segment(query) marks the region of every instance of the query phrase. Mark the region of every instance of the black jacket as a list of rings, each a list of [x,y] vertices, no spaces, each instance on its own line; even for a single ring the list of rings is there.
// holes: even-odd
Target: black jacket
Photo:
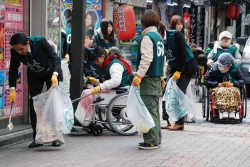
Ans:
[[[242,87],[245,83],[245,79],[237,64],[234,64],[234,65],[230,67],[229,71],[225,73],[221,73],[215,63],[212,68],[206,76],[205,78],[204,85],[210,88],[213,88],[218,87],[218,83],[221,83],[225,81],[231,81],[234,85],[234,87],[238,87],[238,88]]]
[[[19,67],[21,62],[25,65],[27,66],[27,70],[28,74],[33,76],[36,77],[42,77],[46,75],[52,75],[53,71],[58,73],[58,80],[62,82],[63,78],[61,66],[61,61],[59,57],[54,51],[52,47],[44,37],[38,36],[30,36],[29,39],[31,52],[31,56],[29,53],[26,56],[18,54],[12,47],[11,52],[11,58],[9,70],[9,83],[10,87],[16,87],[16,81]]]

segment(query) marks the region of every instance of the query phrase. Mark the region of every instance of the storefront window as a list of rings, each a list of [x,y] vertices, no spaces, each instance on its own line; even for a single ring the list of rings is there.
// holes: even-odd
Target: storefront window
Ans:
[[[60,53],[59,51],[61,47],[60,46],[61,27],[60,16],[60,0],[47,0],[47,34],[47,38],[54,49],[55,49],[56,53]]]

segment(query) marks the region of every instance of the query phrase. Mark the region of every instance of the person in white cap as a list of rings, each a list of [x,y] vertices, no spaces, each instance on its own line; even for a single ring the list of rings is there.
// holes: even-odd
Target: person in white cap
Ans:
[[[211,87],[213,93],[212,94],[212,95],[217,94],[218,91],[220,91],[220,98],[216,98],[217,102],[216,101],[218,110],[222,113],[222,119],[231,118],[235,118],[235,112],[233,112],[237,109],[239,100],[238,96],[239,94],[239,88],[243,87],[245,83],[245,80],[243,75],[238,66],[235,62],[235,60],[230,53],[222,53],[218,58],[218,59],[213,65],[211,69],[205,78],[204,85],[208,87],[210,89]],[[221,105],[222,110],[217,104],[221,104]],[[218,100],[221,100],[222,103],[218,103]],[[225,110],[228,106],[229,110]],[[224,100],[228,98],[231,100]],[[229,91],[231,93],[226,93]],[[218,115],[220,113],[217,113],[217,117]],[[224,109],[223,107],[224,104]]]
[[[211,66],[218,58],[221,53],[230,53],[235,59],[236,65],[237,63],[239,67],[242,63],[241,56],[237,47],[231,44],[232,39],[232,35],[231,33],[227,31],[224,31],[220,33],[219,38],[219,42],[215,42],[214,47],[208,55],[208,60],[207,64]]]

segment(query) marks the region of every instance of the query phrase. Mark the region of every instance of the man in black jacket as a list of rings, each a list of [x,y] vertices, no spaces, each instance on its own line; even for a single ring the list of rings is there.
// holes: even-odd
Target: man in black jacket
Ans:
[[[43,88],[44,82],[47,84],[47,88],[54,87],[58,85],[58,80],[62,82],[63,78],[61,67],[61,61],[57,54],[54,51],[51,46],[45,38],[40,36],[35,36],[27,37],[22,33],[16,33],[11,37],[10,44],[12,46],[11,51],[11,58],[9,70],[9,78],[10,94],[9,99],[11,104],[16,101],[16,92],[15,90],[16,86],[16,82],[18,71],[19,66],[20,68],[20,62],[27,66],[27,73],[28,85],[30,96],[29,105],[30,103],[30,115],[31,123],[33,131],[33,142],[29,146],[29,148],[38,147],[43,145],[35,142],[36,132],[36,121],[37,123],[36,115],[33,104],[33,97],[41,93]],[[51,146],[60,146],[59,142],[53,142]]]

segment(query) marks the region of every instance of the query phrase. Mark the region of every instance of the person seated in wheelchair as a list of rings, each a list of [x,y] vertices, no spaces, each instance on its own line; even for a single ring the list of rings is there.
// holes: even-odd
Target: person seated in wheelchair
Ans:
[[[85,51],[84,70],[84,82],[83,86],[86,90],[87,89],[94,87],[96,84],[101,83],[104,81],[103,77],[102,66],[103,62],[107,55],[107,53],[103,48],[98,46],[99,47],[93,48],[86,48]]]
[[[132,70],[129,64],[122,57],[122,55],[120,49],[116,47],[112,47],[109,49],[109,53],[107,57],[103,56],[102,55],[100,50],[105,50],[97,46],[93,52],[95,52],[98,58],[98,60],[97,60],[102,68],[103,72],[103,77],[105,81],[103,83],[99,83],[98,86],[94,87],[92,90],[92,94],[97,94],[102,90],[108,90],[119,87],[123,87],[130,86],[132,82],[133,78]]]
[[[222,113],[222,118],[235,118],[235,111],[237,110],[239,102],[240,102],[240,91],[239,89],[244,86],[245,82],[244,76],[243,75],[233,57],[230,53],[222,53],[218,58],[218,59],[213,65],[211,69],[207,75],[206,75],[204,84],[209,90],[210,88],[211,95],[215,97],[215,101],[217,108],[220,113]],[[219,116],[219,113],[217,113],[217,116]]]
[[[216,41],[213,48],[208,55],[208,60],[207,64],[210,66],[212,66],[213,63],[216,62],[216,61],[221,53],[229,53],[235,58],[235,62],[239,67],[242,64],[241,55],[239,52],[239,50],[236,46],[231,44],[232,40],[232,35],[231,33],[227,31],[224,31],[220,33],[219,38],[219,42]]]

